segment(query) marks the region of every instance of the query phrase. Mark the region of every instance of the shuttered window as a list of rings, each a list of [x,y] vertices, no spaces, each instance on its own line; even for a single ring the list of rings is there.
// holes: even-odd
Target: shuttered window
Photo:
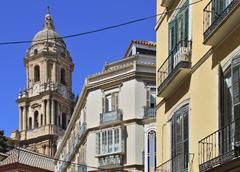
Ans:
[[[174,19],[170,22],[168,27],[169,29],[168,33],[169,41],[168,45],[169,55],[170,55],[168,61],[168,73],[170,73],[173,71],[174,67],[174,54],[177,53],[178,49],[181,47],[186,47],[188,46],[188,42],[189,24],[189,14],[188,4],[189,2],[188,1],[179,9],[178,13]]]
[[[189,151],[188,146],[189,148],[188,137],[189,139],[188,116],[189,106],[187,105],[185,105],[175,112],[172,118],[171,123],[171,139],[172,144],[171,146],[172,150],[173,168],[173,172],[177,172],[178,170],[183,171],[188,168],[188,155]]]
[[[118,109],[119,106],[119,102],[118,98],[119,100],[118,96],[119,97],[117,92],[113,93],[112,93],[105,96],[103,96],[102,101],[102,112],[108,112],[113,111]]]
[[[239,118],[240,118],[240,56],[238,56],[234,58],[232,62],[232,78],[233,94],[233,100],[234,116],[235,120]]]

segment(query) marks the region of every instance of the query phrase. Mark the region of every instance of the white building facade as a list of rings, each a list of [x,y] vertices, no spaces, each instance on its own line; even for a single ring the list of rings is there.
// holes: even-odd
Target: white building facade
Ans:
[[[133,171],[144,171],[144,163],[147,170],[154,168],[151,164],[155,164],[155,97],[156,93],[155,84],[155,60],[155,47],[155,43],[146,41],[132,41],[124,57],[118,61],[111,63],[105,65],[103,71],[87,78],[74,110],[70,123],[63,137],[59,143],[55,158],[61,161],[56,161],[55,171],[60,172],[64,171],[68,172],[75,171]]]

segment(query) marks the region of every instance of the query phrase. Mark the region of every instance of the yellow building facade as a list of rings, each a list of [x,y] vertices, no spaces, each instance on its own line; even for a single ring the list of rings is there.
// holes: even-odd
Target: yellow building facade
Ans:
[[[177,172],[187,171],[196,172],[215,171],[219,172],[224,171],[240,171],[240,150],[240,121],[238,120],[240,116],[240,100],[239,102],[240,78],[240,0],[157,0],[157,13],[158,15],[156,27],[157,47],[157,87],[158,91],[157,108],[157,171],[162,172],[172,171]]]

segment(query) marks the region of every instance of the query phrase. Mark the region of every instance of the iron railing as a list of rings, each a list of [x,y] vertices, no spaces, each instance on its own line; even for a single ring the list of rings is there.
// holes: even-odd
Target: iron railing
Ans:
[[[199,166],[201,172],[206,171],[225,162],[236,158],[240,156],[240,119],[238,119],[224,127],[209,135],[200,141],[199,142]]]
[[[192,170],[192,166],[194,158],[194,154],[193,153],[190,153],[186,154],[180,154],[169,160],[165,162],[156,168],[156,172],[191,172]]]
[[[113,111],[101,113],[100,116],[100,124],[103,124],[111,122],[118,121],[122,120],[122,113],[120,109],[118,109]]]
[[[168,57],[160,67],[158,70],[158,82],[159,86],[158,91],[159,93],[159,89],[161,89],[166,81],[171,78],[176,71],[180,68],[190,68],[191,66],[191,50],[192,42],[187,40],[181,40],[183,41],[179,41],[175,48],[171,51],[170,52]]]
[[[240,4],[240,0],[231,0],[227,1],[215,0],[211,0],[204,9],[203,12],[203,21],[204,39],[205,39],[211,34],[232,11]]]
[[[146,118],[151,117],[155,117],[156,115],[156,108],[154,107],[149,107],[145,106],[144,109],[144,117]]]

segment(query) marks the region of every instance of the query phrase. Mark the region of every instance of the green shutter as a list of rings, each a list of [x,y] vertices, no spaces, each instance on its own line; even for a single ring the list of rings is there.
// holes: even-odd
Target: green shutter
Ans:
[[[174,20],[170,22],[169,25],[169,52],[170,52],[176,47],[177,43],[177,20]]]
[[[234,133],[235,137],[235,142],[239,142],[240,140],[239,132],[240,128],[240,55],[232,60],[232,79],[233,97],[233,104],[234,116],[235,126]]]
[[[177,43],[177,20],[174,20],[170,22],[169,25],[169,45],[168,43],[169,49],[169,56],[170,54],[168,61],[168,73],[171,73],[173,69],[173,63],[174,65],[173,59],[174,61],[173,55],[173,51],[177,50],[176,49]]]
[[[233,101],[234,111],[234,115],[235,119],[239,118],[240,116],[240,90],[239,92],[240,86],[240,58],[239,56],[235,58],[234,58],[232,62],[232,79],[233,95]]]
[[[186,8],[185,13],[185,17],[184,22],[185,20],[184,27],[185,27],[184,32],[184,41],[187,41],[188,40],[189,28],[188,30],[189,26],[189,12],[188,8]],[[187,46],[187,44],[184,45]]]

